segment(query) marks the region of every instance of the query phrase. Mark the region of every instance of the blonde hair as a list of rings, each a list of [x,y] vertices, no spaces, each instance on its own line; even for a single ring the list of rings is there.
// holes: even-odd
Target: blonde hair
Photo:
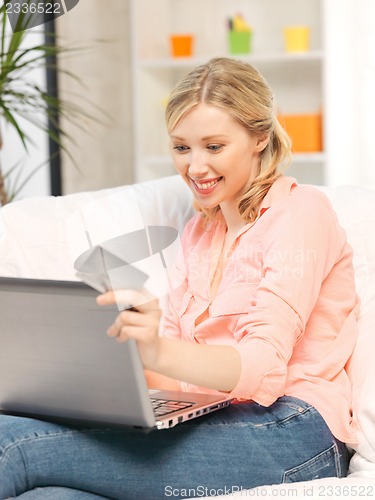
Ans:
[[[243,195],[239,201],[238,208],[243,219],[249,223],[256,219],[259,206],[271,186],[283,174],[279,169],[283,166],[287,166],[290,161],[290,140],[287,134],[278,121],[276,114],[276,107],[273,93],[262,75],[251,65],[234,59],[226,58],[214,58],[207,63],[198,67],[189,73],[175,88],[170,95],[166,110],[167,129],[170,133],[179,122],[195,106],[202,102],[219,107],[230,113],[237,122],[247,129],[249,133],[256,137],[263,138],[268,134],[269,140],[267,145],[260,155],[259,169],[249,189]],[[213,217],[220,208],[204,209],[196,203],[196,208],[209,218]]]

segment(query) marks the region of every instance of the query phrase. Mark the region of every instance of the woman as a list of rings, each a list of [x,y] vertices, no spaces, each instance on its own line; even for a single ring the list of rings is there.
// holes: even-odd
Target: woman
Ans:
[[[76,428],[12,417],[0,416],[0,497],[38,498],[135,498],[148,499],[222,494],[262,485],[346,475],[348,464],[346,444],[356,442],[351,426],[350,387],[345,367],[356,342],[356,301],[351,250],[327,198],[313,187],[301,186],[278,170],[289,158],[290,141],[276,119],[272,92],[260,74],[248,64],[220,57],[192,71],[171,94],[166,113],[174,165],[193,192],[198,212],[188,223],[182,238],[183,253],[176,266],[176,287],[170,296],[170,310],[160,325],[159,304],[145,293],[126,290],[99,295],[98,304],[121,302],[137,304],[137,310],[122,311],[107,332],[119,342],[136,339],[144,366],[154,386],[194,391],[226,392],[236,401],[226,409],[164,431],[154,431],[146,435],[132,430]]]

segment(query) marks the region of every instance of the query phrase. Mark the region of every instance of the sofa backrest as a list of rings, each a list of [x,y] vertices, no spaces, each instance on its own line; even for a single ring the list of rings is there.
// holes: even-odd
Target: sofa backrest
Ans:
[[[9,204],[0,210],[0,275],[30,278],[63,279],[77,280],[73,263],[78,256],[89,248],[90,243],[94,245],[114,237],[142,228],[146,225],[171,225],[181,232],[186,222],[193,214],[190,191],[178,175],[160,179],[160,180],[96,191],[79,193],[60,197],[49,196],[30,198]]]

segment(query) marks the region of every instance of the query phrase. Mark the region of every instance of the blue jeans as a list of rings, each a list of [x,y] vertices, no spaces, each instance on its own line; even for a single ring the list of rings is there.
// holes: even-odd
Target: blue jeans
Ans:
[[[0,500],[17,497],[22,500],[45,499],[53,500],[110,498],[115,499],[160,499],[215,495],[263,485],[307,480],[325,477],[341,477],[347,474],[349,456],[345,445],[334,438],[318,411],[309,404],[295,398],[283,396],[267,409],[255,403],[234,404],[227,408],[168,430],[145,432],[133,429],[95,428],[68,426],[19,417],[0,416]]]

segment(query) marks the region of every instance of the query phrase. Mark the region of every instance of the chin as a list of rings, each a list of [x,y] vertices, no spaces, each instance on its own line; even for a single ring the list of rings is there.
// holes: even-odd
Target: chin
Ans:
[[[211,202],[211,203],[205,200],[202,200],[194,196],[194,200],[195,204],[201,208],[206,210],[210,210],[214,209],[219,206],[219,203],[216,202],[216,203]]]

